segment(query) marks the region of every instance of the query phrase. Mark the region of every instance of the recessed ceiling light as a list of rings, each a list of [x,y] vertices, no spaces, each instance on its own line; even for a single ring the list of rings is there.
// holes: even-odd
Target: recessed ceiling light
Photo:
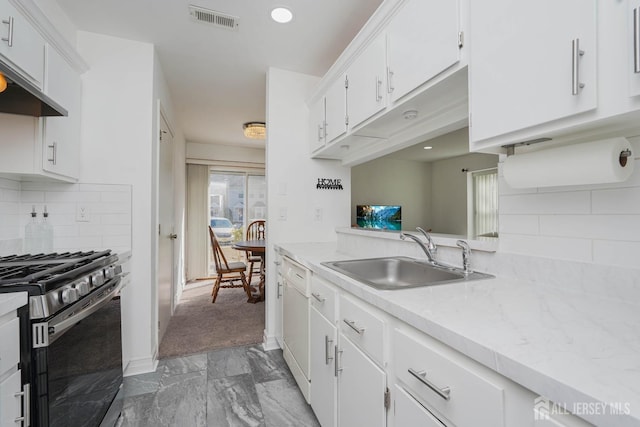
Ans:
[[[288,9],[283,7],[276,7],[278,8],[274,8],[271,12],[271,16],[273,20],[279,23],[287,23],[291,21],[293,17],[293,16],[292,12]]]
[[[422,147],[426,150],[430,150],[434,147],[430,146],[429,146]]]

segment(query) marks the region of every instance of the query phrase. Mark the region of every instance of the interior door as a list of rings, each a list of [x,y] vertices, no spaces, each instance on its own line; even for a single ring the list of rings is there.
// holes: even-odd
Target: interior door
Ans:
[[[158,233],[158,264],[157,268],[158,276],[158,286],[157,290],[158,304],[158,343],[160,342],[166,330],[173,311],[173,295],[175,295],[174,270],[174,243],[175,239],[174,228],[174,207],[173,170],[173,136],[165,119],[161,113],[159,142],[158,195],[158,216],[159,220]]]

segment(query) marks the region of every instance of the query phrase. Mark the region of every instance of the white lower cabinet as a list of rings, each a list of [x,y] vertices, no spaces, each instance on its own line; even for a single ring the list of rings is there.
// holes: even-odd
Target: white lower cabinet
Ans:
[[[335,360],[337,341],[337,329],[335,324],[326,319],[315,307],[311,307],[310,312],[310,373],[312,380],[311,406],[322,427],[335,427],[337,413],[336,409],[337,401],[337,373],[335,369]]]
[[[353,426],[382,427],[386,426],[386,410],[385,406],[386,386],[386,373],[341,333],[340,336],[338,358],[338,426]]]
[[[20,362],[20,321],[15,310],[27,302],[27,296],[26,292],[21,295],[11,294],[0,294],[0,310],[4,307],[8,307],[8,311],[0,311],[0,422],[0,427],[15,427],[27,425],[23,417],[28,417],[29,405],[29,384],[22,385]],[[11,302],[1,301],[12,298]]]
[[[283,261],[285,282],[284,322],[285,340],[285,360],[290,357],[288,331],[292,327],[306,329],[304,322],[304,308],[309,307],[309,365],[310,390],[305,390],[306,382],[300,366],[292,359],[287,360],[306,398],[310,395],[310,404],[322,427],[485,427],[587,427],[592,425],[570,413],[557,414],[541,417],[535,411],[541,396],[507,378],[391,315],[312,273],[310,279],[309,304],[300,293],[287,284],[287,279],[306,284],[306,276],[285,257]],[[293,305],[299,305],[303,311],[291,317],[286,313],[297,313]],[[297,301],[288,301],[287,295],[301,295]],[[302,324],[293,325],[294,319]]]
[[[412,396],[399,386],[397,384],[394,388],[394,406],[393,410],[395,423],[396,427],[447,427],[442,422]]]

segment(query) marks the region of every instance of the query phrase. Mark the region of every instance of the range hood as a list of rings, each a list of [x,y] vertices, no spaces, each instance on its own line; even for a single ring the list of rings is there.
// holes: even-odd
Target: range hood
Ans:
[[[0,113],[4,113],[33,116],[37,117],[46,116],[68,116],[68,111],[55,102],[34,85],[6,64],[0,61],[0,71],[5,77],[8,83],[5,91],[0,93]]]

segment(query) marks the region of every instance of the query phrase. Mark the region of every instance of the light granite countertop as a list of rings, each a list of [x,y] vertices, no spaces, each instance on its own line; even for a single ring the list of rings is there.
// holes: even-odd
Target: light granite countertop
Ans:
[[[637,306],[511,279],[500,278],[439,286],[390,291],[379,291],[321,265],[321,262],[355,258],[336,251],[336,243],[294,243],[276,245],[276,250],[302,264],[321,277],[433,337],[508,378],[572,411],[594,424],[609,427],[640,426],[640,315]]]
[[[27,304],[27,292],[17,292],[13,293],[0,294],[0,316],[2,316],[13,311],[26,304]]]

